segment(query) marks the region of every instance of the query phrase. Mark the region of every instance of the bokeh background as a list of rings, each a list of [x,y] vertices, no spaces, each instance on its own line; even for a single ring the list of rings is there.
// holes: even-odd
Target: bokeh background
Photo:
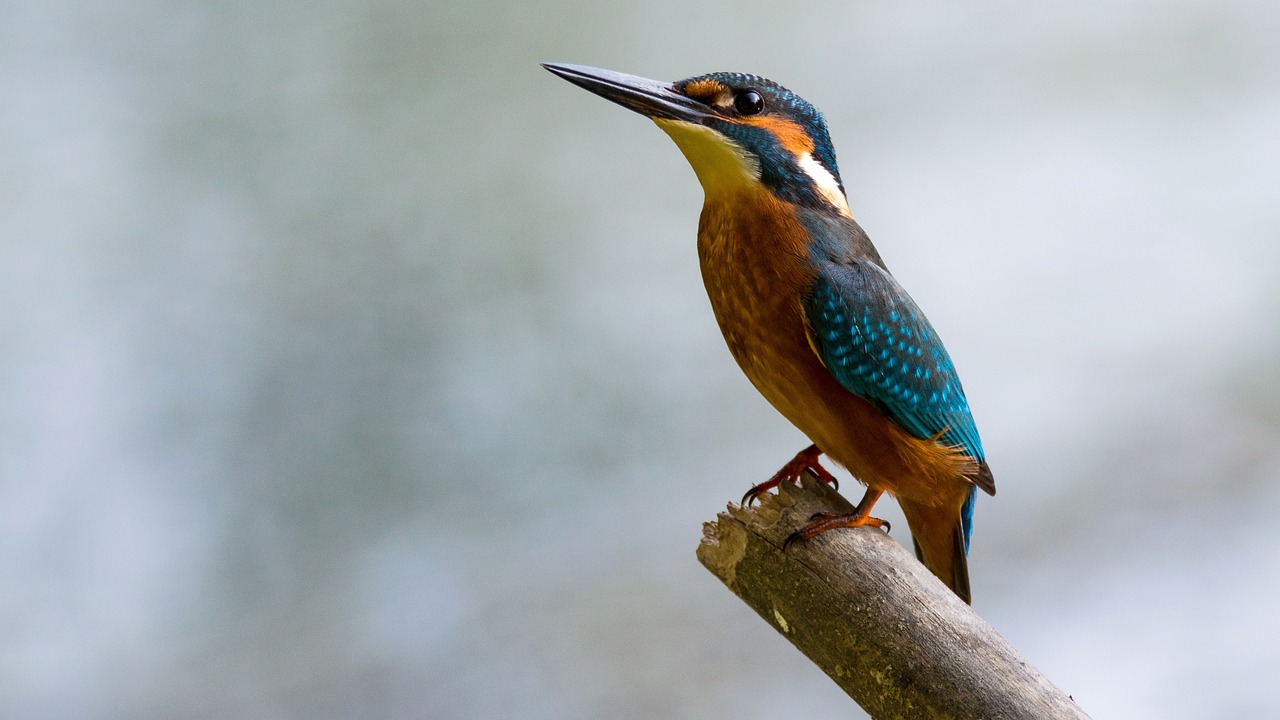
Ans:
[[[855,213],[946,339],[964,378],[1001,492],[980,502],[971,564],[976,609],[1095,718],[1279,717],[1280,547],[1280,4],[1266,0],[1087,0],[1071,3],[819,0],[783,8],[727,2],[247,2],[2,0],[0,25],[0,716],[11,718],[753,718],[858,716],[850,701],[694,561],[702,523],[807,442],[756,395],[723,348],[700,283],[693,240],[702,191],[674,145],[650,123],[543,72],[537,60],[575,61],[669,80],[725,68],[777,78],[826,111]]]

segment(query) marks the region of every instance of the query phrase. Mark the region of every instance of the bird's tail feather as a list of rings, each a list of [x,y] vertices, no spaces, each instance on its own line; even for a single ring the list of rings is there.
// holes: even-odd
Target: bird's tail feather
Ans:
[[[972,603],[967,564],[965,535],[961,513],[955,508],[937,507],[900,500],[900,504],[910,528],[917,557],[923,564],[966,603]]]

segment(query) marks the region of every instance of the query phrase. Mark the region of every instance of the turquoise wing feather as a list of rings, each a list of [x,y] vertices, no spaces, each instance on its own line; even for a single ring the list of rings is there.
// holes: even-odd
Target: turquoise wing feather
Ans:
[[[891,274],[872,261],[820,262],[814,281],[802,301],[810,339],[825,366],[844,388],[872,403],[912,436],[924,439],[937,437],[940,443],[959,448],[979,463],[980,474],[971,480],[992,494],[995,485],[987,468],[981,441],[953,361],[924,314]],[[975,495],[972,491],[963,511],[966,545],[970,536]]]

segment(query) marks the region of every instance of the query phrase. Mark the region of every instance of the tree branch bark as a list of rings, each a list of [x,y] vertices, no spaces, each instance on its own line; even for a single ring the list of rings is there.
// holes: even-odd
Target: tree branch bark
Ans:
[[[705,524],[698,560],[847,692],[865,711],[878,720],[952,718],[968,720],[1088,718],[1086,714],[1024,659],[990,626],[940,582],[904,548],[881,531],[870,527],[833,531],[782,550],[784,539],[819,512],[848,512],[853,508],[840,494],[807,476],[799,487],[784,483],[777,495],[765,496],[757,508],[745,509],[732,504],[714,521]]]

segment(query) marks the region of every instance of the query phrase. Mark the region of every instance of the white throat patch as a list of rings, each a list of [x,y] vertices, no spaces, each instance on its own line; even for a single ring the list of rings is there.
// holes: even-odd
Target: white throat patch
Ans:
[[[707,127],[690,122],[658,118],[653,121],[672,138],[693,168],[706,194],[710,196],[751,186],[758,186],[760,182],[760,170],[754,157],[719,133]]]

